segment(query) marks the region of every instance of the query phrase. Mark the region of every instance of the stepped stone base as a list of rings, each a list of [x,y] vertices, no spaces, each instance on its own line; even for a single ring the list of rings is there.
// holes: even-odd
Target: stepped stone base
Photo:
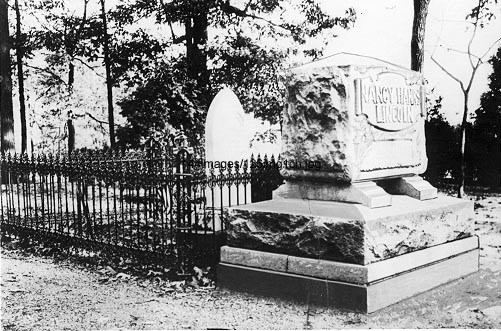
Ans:
[[[392,199],[392,205],[380,208],[370,208],[362,205],[341,202],[293,199],[279,199],[228,208],[226,214],[228,245],[232,247],[303,257],[365,265],[429,247],[471,236],[472,232],[473,202],[445,196],[422,201],[406,196],[394,195]]]
[[[479,245],[477,237],[469,237],[406,254],[364,266],[354,264],[335,262],[319,259],[313,259],[228,247],[223,247],[221,251],[221,262],[218,266],[218,286],[234,290],[247,292],[259,295],[285,298],[312,304],[317,304],[370,313],[432,288],[478,271]]]
[[[306,302],[365,312],[372,312],[424,291],[478,271],[479,244],[478,238],[472,235],[473,202],[449,197],[428,198],[434,194],[430,191],[429,196],[413,197],[398,195],[392,196],[392,206],[372,208],[359,204],[341,202],[285,198],[228,208],[225,216],[227,224],[227,245],[221,249],[221,261],[218,267],[218,286],[268,296],[282,297]],[[395,187],[412,191],[412,187],[424,186],[418,178],[405,182],[390,183]]]

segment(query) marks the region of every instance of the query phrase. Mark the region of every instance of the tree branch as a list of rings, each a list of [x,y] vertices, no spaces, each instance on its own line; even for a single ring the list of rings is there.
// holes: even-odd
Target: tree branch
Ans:
[[[80,39],[80,37],[87,20],[87,7],[89,0],[84,0],[84,11],[82,16],[82,20],[76,35],[76,42],[77,44]]]
[[[287,31],[292,32],[292,30],[280,24],[274,22],[265,18],[252,14],[248,13],[246,10],[242,10],[234,6],[230,5],[229,1],[226,1],[222,6],[221,4],[221,9],[227,14],[233,14],[239,17],[247,18],[251,18],[264,21],[265,22],[273,26],[283,29]]]
[[[481,2],[483,0],[479,0],[478,8],[477,13],[475,16],[476,18],[474,24],[474,29],[470,39],[468,43],[467,49],[468,57],[472,69],[474,69],[474,66],[472,56],[471,47],[477,31],[479,18],[479,14]]]
[[[463,51],[448,47],[446,47],[444,48],[448,51],[458,52],[457,53],[463,54],[474,57],[477,61],[478,60],[482,58],[472,53],[471,54],[466,51]],[[472,66],[473,68],[473,63]]]
[[[492,49],[495,46],[501,41],[501,37],[499,38],[492,44],[490,46],[486,51],[481,57],[482,60],[484,60],[484,59]]]
[[[469,61],[472,68],[473,70],[474,68],[473,60],[472,57],[474,56],[471,51],[471,46],[473,41],[476,34],[477,29],[477,25],[476,24],[471,38],[468,44],[467,52]],[[481,59],[477,57],[477,59],[478,59],[480,60]]]
[[[87,21],[87,7],[89,0],[84,0],[84,9],[81,23],[77,31],[75,36],[74,43],[68,51],[68,54],[72,61],[74,58],[74,53],[80,40],[81,35],[84,27]]]
[[[186,35],[184,35],[173,39],[172,43],[175,44],[179,44],[183,42],[187,39]]]
[[[36,15],[33,11],[29,11],[29,14],[37,20],[37,21],[44,30],[49,31],[53,30],[57,32],[58,34],[57,34],[53,35],[58,38],[61,44],[64,42],[63,38],[61,38],[57,35],[59,34],[63,35],[65,35],[65,31],[62,31],[58,29],[54,26],[49,27],[40,21],[42,20],[39,19],[39,15]]]
[[[93,120],[97,122],[104,131],[105,129],[105,124],[107,127],[108,123],[108,122],[97,119],[95,116],[88,112],[84,112],[86,113],[79,115],[81,114],[73,114],[73,115],[75,118],[79,118],[87,116],[91,118]]]
[[[88,112],[87,112],[84,114],[90,117],[90,118],[99,123],[103,125],[108,125],[109,123],[105,121],[100,120],[98,119]]]
[[[81,59],[77,57],[76,57],[73,59],[78,61],[85,66],[90,69],[98,76],[102,78],[106,78],[101,74],[99,73],[94,69],[96,68],[91,66]]]
[[[44,92],[44,93],[39,94],[35,100],[36,101],[40,100],[40,99],[48,93],[54,86],[49,86]],[[64,83],[66,83],[65,81]]]
[[[473,81],[474,78],[478,69],[482,63],[483,63],[481,59],[479,59],[478,58],[477,63],[473,68],[468,85],[465,91],[468,93],[472,85]]]
[[[440,22],[445,22],[456,23],[469,24],[473,25],[475,23],[461,20],[449,20],[433,18],[435,21]]]
[[[24,63],[25,66],[43,72],[50,74],[53,77],[57,79],[57,80],[65,85],[67,85],[66,81],[63,80],[60,76],[49,69],[45,68],[42,68],[30,65],[26,63]]]
[[[176,36],[173,29],[172,23],[169,19],[168,23],[170,30],[173,40],[177,39],[176,38]]]
[[[164,11],[166,17],[170,30],[172,37],[173,40],[177,40],[178,39],[175,34],[173,28],[171,20],[169,17],[168,7],[167,6],[164,1],[165,0],[161,0],[160,2]],[[178,43],[182,42],[182,40],[178,42]],[[185,37],[184,39],[186,39]]]
[[[432,55],[430,58],[440,69],[459,84],[463,92],[465,91],[463,82],[452,74],[437,61]]]

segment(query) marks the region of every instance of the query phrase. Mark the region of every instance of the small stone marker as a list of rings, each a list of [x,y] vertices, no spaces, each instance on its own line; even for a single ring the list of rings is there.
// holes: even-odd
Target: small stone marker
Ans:
[[[245,121],[246,116],[237,96],[230,89],[225,87],[217,94],[211,103],[208,112],[205,125],[205,152],[206,164],[214,163],[214,174],[227,173],[227,169],[222,168],[223,164],[226,168],[229,162],[239,162],[250,159],[249,136]],[[250,183],[247,185],[239,185],[239,187],[232,186],[230,190],[225,188],[221,194],[219,187],[215,186],[213,195],[210,188],[206,189],[207,206],[213,206],[218,210],[231,205],[232,206],[244,203],[244,197],[247,197],[247,202],[250,202],[251,194]],[[218,218],[215,222],[217,226],[221,225]],[[206,172],[210,173],[210,168],[206,167]]]

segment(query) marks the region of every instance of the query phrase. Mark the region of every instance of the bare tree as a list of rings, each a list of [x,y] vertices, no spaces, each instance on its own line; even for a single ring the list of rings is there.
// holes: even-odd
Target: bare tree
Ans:
[[[414,14],[412,34],[411,43],[411,69],[417,71],[421,72],[422,71],[424,56],[424,45],[425,31],[426,19],[428,12],[428,7],[431,0],[414,0]]]
[[[485,13],[489,0],[479,0],[478,4],[466,18],[470,17],[473,21],[472,22],[466,21],[468,23],[472,24],[473,28],[466,50],[460,50],[449,48],[447,50],[467,55],[471,69],[469,77],[467,80],[463,81],[449,70],[434,57],[434,52],[431,56],[431,60],[446,74],[458,84],[463,94],[463,109],[462,120],[460,128],[461,136],[460,163],[460,176],[458,186],[458,197],[460,198],[464,197],[465,171],[465,156],[466,134],[466,129],[469,111],[469,100],[471,88],[479,68],[484,64],[492,49],[501,41],[501,37],[491,44],[483,54],[479,55],[474,54],[472,50],[472,45],[479,28],[483,26],[482,18],[486,17],[490,20],[493,16]]]
[[[1,139],[0,144],[0,149],[2,153],[13,152],[15,147],[14,134],[14,120],[13,115],[12,92],[11,67],[10,54],[9,28],[8,19],[8,5],[7,0],[0,0],[0,115],[1,119],[0,132]]]
[[[16,37],[17,41],[16,46],[17,72],[18,82],[19,100],[20,110],[21,132],[21,152],[25,153],[27,149],[27,135],[26,112],[24,86],[23,54],[22,52],[23,44],[22,40],[21,23],[21,18],[19,5],[19,1],[15,0],[16,26]]]
[[[68,56],[69,56],[69,63],[68,80],[67,84],[69,92],[72,93],[73,89],[75,68],[74,62],[76,50],[80,41],[83,30],[87,21],[87,7],[89,0],[84,0],[84,6],[82,18],[78,29],[75,34],[74,39],[68,37],[68,42],[65,48]],[[75,130],[72,116],[71,111],[68,111],[67,127],[68,129],[68,153],[71,154],[75,149]]]

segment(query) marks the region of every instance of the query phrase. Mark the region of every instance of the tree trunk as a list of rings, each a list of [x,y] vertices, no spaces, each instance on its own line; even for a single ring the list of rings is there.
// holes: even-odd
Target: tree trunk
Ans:
[[[75,149],[75,130],[73,122],[74,121],[70,118],[67,119],[68,139],[68,155],[72,155],[71,154]]]
[[[111,67],[109,56],[109,40],[107,30],[107,26],[105,6],[105,0],[101,0],[101,6],[103,25],[103,42],[104,60],[106,75],[107,97],[108,111],[109,133],[110,142],[110,146],[113,150],[115,147],[115,139],[114,120],[113,97],[112,90]]]
[[[424,45],[425,31],[426,19],[428,12],[428,7],[430,0],[414,0],[414,14],[412,34],[411,43],[411,69],[417,71],[421,72],[422,70],[424,58]]]
[[[68,70],[68,81],[67,83],[69,91],[72,92],[73,88],[74,80],[74,75],[75,67],[72,61],[71,63],[70,61],[69,65]]]
[[[70,155],[75,149],[75,130],[71,113],[71,110],[68,110],[67,126],[68,132],[68,155]],[[69,64],[68,83],[68,89],[70,94],[71,94],[73,90],[74,76],[74,69],[75,69],[74,65],[71,61]]]
[[[185,22],[186,49],[188,77],[197,81],[197,88],[201,93],[200,100],[203,105],[208,105],[209,99],[209,73],[207,67],[207,56],[205,50],[200,47],[206,45],[208,34],[207,36],[208,21],[206,12],[204,12],[195,14],[192,18],[188,18]]]
[[[207,55],[204,49],[200,48],[206,45],[208,36],[207,31],[208,25],[207,12],[201,13],[193,19],[193,44],[195,47],[195,57],[194,62],[196,66],[196,70],[198,74],[198,87],[203,90],[208,90],[209,80],[209,75],[207,67]]]
[[[465,183],[465,156],[466,134],[467,118],[469,110],[468,109],[468,97],[469,91],[464,91],[464,107],[462,120],[461,127],[461,143],[460,154],[461,152],[460,159],[460,172],[458,190],[458,198],[463,198],[465,195],[464,189]]]
[[[1,138],[0,143],[0,149],[2,153],[15,152],[14,127],[14,123],[12,97],[12,85],[11,74],[10,49],[7,0],[0,0],[0,115],[1,119],[0,130],[0,134]]]
[[[187,70],[187,76],[192,79],[197,79],[197,74],[195,68],[194,60],[195,54],[194,56],[195,52],[194,48],[197,47],[193,45],[193,35],[192,18],[188,17],[185,21],[186,48]]]
[[[501,116],[499,119],[500,122],[498,123],[499,127],[498,138],[498,144],[497,149],[498,147],[498,161],[497,170],[498,176],[496,176],[497,182],[495,186],[495,190],[496,192],[500,192],[501,190]]]
[[[87,7],[89,0],[84,0],[84,7],[82,19],[80,26],[76,34],[75,38],[74,43],[71,47],[66,50],[69,57],[69,64],[68,81],[67,85],[70,95],[72,94],[74,81],[75,67],[73,61],[75,55],[75,51],[80,40],[80,37],[87,20]],[[72,117],[71,110],[68,110],[67,126],[68,132],[68,154],[70,155],[75,149],[75,130]]]
[[[16,24],[16,32],[17,46],[16,50],[17,68],[18,83],[19,95],[20,113],[21,127],[21,152],[26,154],[27,146],[27,135],[26,112],[25,102],[24,87],[24,80],[23,59],[23,55],[21,51],[22,47],[21,42],[21,19],[19,5],[18,0],[15,0]]]

